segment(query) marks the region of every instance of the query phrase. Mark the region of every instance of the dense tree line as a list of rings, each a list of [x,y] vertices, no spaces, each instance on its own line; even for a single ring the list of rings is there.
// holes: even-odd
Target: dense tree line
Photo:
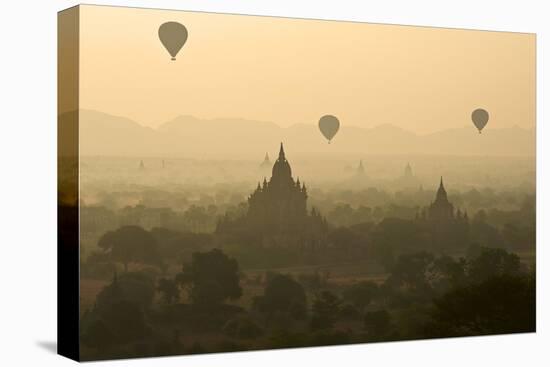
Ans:
[[[218,249],[195,253],[175,276],[155,276],[148,273],[128,271],[115,275],[111,282],[98,294],[94,306],[82,315],[82,338],[88,356],[112,358],[145,355],[303,346],[454,336],[481,335],[535,331],[535,280],[533,270],[523,268],[517,256],[502,249],[479,247],[471,249],[466,257],[456,258],[423,251],[399,255],[392,265],[387,278],[383,282],[357,281],[348,285],[332,284],[328,276],[322,281],[311,283],[312,278],[279,273],[266,272],[260,279],[245,280],[237,261]],[[231,304],[245,295],[243,285],[249,283],[260,285],[263,289],[244,307]],[[190,345],[182,342],[190,338],[194,340]],[[214,340],[207,335],[219,335]]]
[[[472,245],[501,248],[513,251],[532,251],[535,243],[535,227],[524,227],[514,222],[508,222],[501,226],[490,224],[500,221],[503,215],[495,212],[481,210],[473,215],[466,229],[455,233],[450,231],[437,241],[432,238],[432,228],[424,222],[415,219],[385,218],[378,222],[363,222],[349,226],[330,226],[323,246],[317,247],[278,246],[266,247],[261,245],[261,241],[246,234],[223,235],[185,231],[184,232],[163,228],[154,228],[148,231],[138,226],[123,226],[115,230],[108,231],[101,236],[98,242],[99,251],[93,251],[83,263],[83,274],[92,277],[103,277],[110,276],[118,264],[122,264],[127,271],[129,264],[140,264],[150,266],[164,272],[171,266],[191,258],[193,252],[218,246],[234,256],[245,269],[254,268],[273,268],[305,264],[328,264],[353,261],[375,261],[386,268],[392,265],[399,254],[423,250],[437,253],[462,254]],[[531,210],[514,214],[508,213],[506,217],[510,219],[531,214]]]

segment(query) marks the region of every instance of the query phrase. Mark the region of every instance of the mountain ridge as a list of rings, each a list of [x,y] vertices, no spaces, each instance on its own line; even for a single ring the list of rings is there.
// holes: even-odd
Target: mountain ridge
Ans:
[[[266,151],[271,151],[283,140],[287,149],[297,154],[316,152],[330,154],[370,154],[383,155],[408,154],[529,156],[535,156],[535,130],[517,126],[501,128],[488,128],[481,135],[472,127],[453,128],[422,134],[415,133],[392,124],[383,124],[368,128],[353,126],[342,126],[330,146],[321,135],[316,125],[296,123],[287,127],[281,127],[273,122],[234,118],[201,119],[190,115],[180,115],[153,128],[144,126],[129,118],[109,114],[93,110],[80,109],[81,155],[109,155],[138,156],[151,155],[213,157],[250,157]],[[229,149],[222,149],[226,144]]]

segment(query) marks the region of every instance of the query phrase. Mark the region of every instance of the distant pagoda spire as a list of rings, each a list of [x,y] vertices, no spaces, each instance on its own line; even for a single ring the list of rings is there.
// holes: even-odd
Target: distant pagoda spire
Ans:
[[[364,175],[365,171],[362,160],[360,160],[359,165],[357,169],[357,174],[360,175]]]
[[[436,196],[436,202],[442,201],[444,202],[448,202],[447,193],[444,187],[442,175],[440,179],[440,183]]]
[[[271,166],[271,164],[269,156],[267,152],[266,153],[264,159],[260,166],[262,168],[272,167]]]
[[[409,162],[408,161],[404,171],[404,176],[405,178],[409,178],[413,177],[412,167],[411,166]]]

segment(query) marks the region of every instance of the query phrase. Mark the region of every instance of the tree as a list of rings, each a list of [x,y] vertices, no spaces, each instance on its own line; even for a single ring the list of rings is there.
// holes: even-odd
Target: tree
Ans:
[[[204,207],[200,206],[192,205],[184,212],[184,218],[189,225],[192,230],[197,233],[203,231],[206,224],[208,220],[216,217],[214,216],[210,217],[207,213]]]
[[[378,224],[372,234],[372,242],[377,244],[378,246],[389,247],[395,250],[401,250],[425,248],[429,237],[426,229],[419,222],[412,220],[407,220],[395,218],[385,218]]]
[[[503,242],[502,237],[499,232],[496,228],[487,223],[487,214],[485,210],[479,210],[474,217],[471,224],[470,228],[471,238],[475,241],[479,242],[483,245],[494,247],[498,246],[502,246]]]
[[[82,337],[82,341],[84,344],[96,349],[100,353],[115,345],[116,341],[115,337],[109,327],[106,325],[104,321],[100,319],[96,319],[88,326],[84,332]]]
[[[535,279],[534,275],[500,275],[489,278],[479,283],[475,283],[453,289],[434,301],[434,310],[432,314],[432,322],[428,328],[433,336],[456,336],[479,335],[530,332],[535,331],[536,321],[536,306]]]
[[[111,305],[108,308],[102,309],[99,316],[113,333],[118,341],[122,343],[141,339],[150,334],[150,330],[145,320],[145,316],[142,308],[136,303],[126,300],[122,300]]]
[[[115,274],[114,280],[97,294],[95,306],[91,312],[85,314],[81,323],[83,334],[83,342],[101,352],[116,344],[121,344],[140,339],[149,335],[150,329],[145,320],[145,311],[151,304],[154,293],[153,281],[144,273],[125,273],[119,277]]]
[[[339,314],[341,301],[336,295],[328,291],[323,291],[315,296],[316,298],[312,306],[312,316],[311,325],[312,329],[328,329],[332,328],[338,314]]]
[[[481,248],[479,255],[469,261],[467,268],[468,276],[471,281],[476,282],[483,281],[491,277],[508,274],[512,275],[517,274],[520,270],[520,259],[516,254],[510,253],[503,249],[497,248]]]
[[[193,252],[191,264],[183,267],[182,271],[176,276],[176,280],[180,285],[189,286],[189,294],[192,301],[195,305],[208,306],[216,306],[228,299],[238,299],[242,294],[242,289],[239,283],[240,279],[238,262],[234,259],[230,258],[219,249],[214,249],[208,252]]]
[[[307,289],[315,291],[319,290],[321,287],[326,285],[326,279],[322,277],[322,276],[317,268],[313,273],[309,274],[305,273],[298,274],[298,281]]]
[[[346,227],[339,227],[328,233],[328,238],[332,243],[337,250],[338,250],[338,254],[349,255],[352,249],[361,245],[361,239],[359,235],[353,231]]]
[[[378,292],[378,287],[376,283],[369,281],[364,281],[352,285],[347,288],[343,291],[343,299],[351,303],[360,310],[362,310],[369,305]]]
[[[152,303],[154,295],[154,283],[150,276],[144,273],[138,272],[129,272],[119,275],[115,274],[112,282],[101,290],[96,297],[96,309],[106,308],[113,304],[117,303],[124,300],[134,303],[144,309],[149,308]]]
[[[270,277],[264,290],[264,294],[255,298],[253,307],[260,311],[269,315],[279,312],[287,314],[296,319],[303,319],[306,314],[306,309],[307,301],[305,291],[301,284],[296,281],[289,275],[275,274]]]
[[[401,287],[414,291],[425,290],[430,287],[427,277],[427,273],[434,260],[434,256],[430,253],[424,252],[416,252],[418,253],[400,255],[393,267],[391,274],[386,281],[389,285],[396,287]]]
[[[178,301],[180,297],[178,284],[172,279],[162,278],[158,280],[157,289],[162,295],[162,298],[165,303],[170,304]]]
[[[385,310],[379,310],[375,311],[370,311],[365,314],[364,321],[364,326],[369,336],[375,338],[381,338],[388,333],[389,328],[390,324],[390,317],[389,313]]]
[[[128,271],[128,264],[134,262],[155,265],[159,265],[160,261],[157,252],[156,242],[154,238],[149,232],[138,226],[123,226],[116,230],[107,232],[99,239],[98,246],[110,254],[112,260],[120,262],[124,265],[125,271]]]
[[[173,259],[181,262],[182,257],[190,259],[193,252],[196,252],[209,245],[212,241],[212,235],[204,233],[182,232],[164,228],[153,228],[150,232],[156,241],[159,255],[164,259]]]
[[[239,315],[227,321],[223,328],[223,332],[228,335],[235,338],[244,339],[249,339],[256,338],[264,332],[262,330],[250,317],[246,316]]]
[[[444,255],[434,259],[433,265],[431,266],[430,273],[430,282],[434,288],[447,290],[449,288],[461,285],[466,282],[466,260],[463,258],[456,260],[449,256]]]
[[[353,218],[354,210],[348,203],[343,205],[339,205],[334,208],[328,215],[329,220],[333,223],[346,226],[352,224]]]

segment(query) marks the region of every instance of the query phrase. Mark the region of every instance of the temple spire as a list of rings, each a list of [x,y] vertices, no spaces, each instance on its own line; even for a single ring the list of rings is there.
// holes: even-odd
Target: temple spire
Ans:
[[[263,161],[260,165],[261,168],[266,168],[271,166],[271,164],[269,156],[267,152],[266,153]]]
[[[437,191],[436,200],[437,201],[443,201],[447,202],[447,193],[444,187],[443,180],[442,176],[441,175],[440,181],[440,185]]]
[[[285,154],[283,146],[283,143],[281,142],[280,146],[279,159],[281,160],[285,160],[286,158],[285,159]]]
[[[285,156],[284,148],[282,142],[281,142],[279,154],[278,158],[273,166],[272,171],[272,177],[270,181],[270,185],[272,183],[276,186],[282,183],[284,186],[292,180],[291,167]]]
[[[359,165],[357,169],[357,174],[361,175],[365,172],[362,160],[360,160]]]
[[[407,164],[404,171],[404,177],[408,179],[409,179],[413,177],[412,168],[409,161]]]

